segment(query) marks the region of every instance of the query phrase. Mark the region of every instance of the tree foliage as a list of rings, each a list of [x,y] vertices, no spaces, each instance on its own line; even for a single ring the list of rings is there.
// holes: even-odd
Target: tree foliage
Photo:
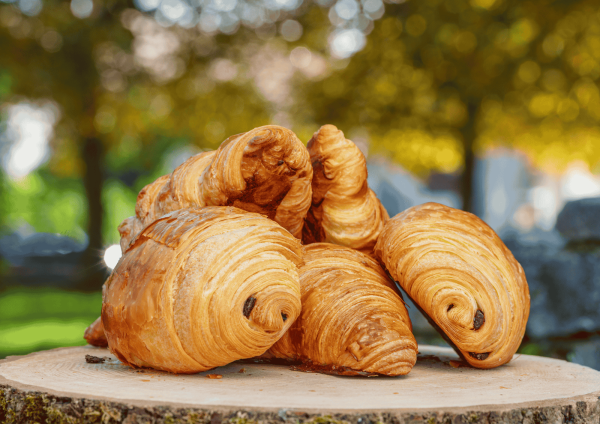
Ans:
[[[600,71],[600,8],[594,0],[563,1],[537,0],[413,0],[386,4],[384,17],[367,19],[367,0],[356,3],[364,10],[351,21],[342,22],[332,1],[307,2],[285,10],[271,11],[262,25],[243,25],[225,33],[205,31],[200,26],[165,25],[128,3],[114,0],[95,1],[92,14],[83,20],[75,16],[68,1],[47,0],[36,13],[22,12],[15,3],[0,4],[0,102],[6,106],[24,100],[53,103],[60,114],[52,141],[52,155],[46,167],[30,178],[34,183],[43,175],[44,190],[63,194],[62,182],[78,195],[97,198],[87,208],[104,207],[104,227],[98,230],[105,242],[118,240],[114,224],[132,213],[136,193],[148,182],[171,170],[170,151],[191,144],[197,149],[213,149],[228,136],[272,122],[291,126],[305,142],[320,124],[332,123],[344,130],[351,139],[368,140],[370,151],[383,153],[418,175],[425,176],[431,171],[471,173],[474,153],[499,145],[519,148],[527,153],[535,164],[549,171],[560,171],[570,160],[581,159],[594,168],[600,165],[600,97],[597,82]],[[366,47],[347,60],[331,58],[331,37],[352,23],[368,34]],[[24,188],[27,182],[3,181],[3,200],[13,195],[26,200],[13,207],[3,201],[1,215],[13,225],[25,204],[36,197]],[[63,232],[63,224],[32,217],[38,230]],[[289,38],[283,26],[287,18],[301,23],[300,35]],[[97,166],[104,172],[99,185],[90,184],[89,166]],[[59,213],[78,226],[91,213]],[[60,211],[62,194],[47,198]],[[79,177],[88,181],[82,186],[69,186]],[[465,178],[466,196],[471,182]]]
[[[396,161],[417,174],[425,175],[432,170],[447,172],[458,171],[464,164],[464,156],[470,148],[479,151],[500,145],[518,148],[528,153],[536,165],[552,172],[559,172],[572,160],[579,159],[596,168],[600,163],[600,100],[597,82],[600,72],[600,8],[595,1],[433,0],[425,2],[409,1],[404,3],[388,5],[384,18],[376,23],[365,48],[349,60],[342,68],[319,82],[298,80],[298,107],[294,114],[305,126],[330,122],[350,131],[367,129],[372,150],[390,155]]]

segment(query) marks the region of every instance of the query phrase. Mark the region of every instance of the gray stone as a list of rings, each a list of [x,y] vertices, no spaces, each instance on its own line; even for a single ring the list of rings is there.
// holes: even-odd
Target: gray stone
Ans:
[[[594,338],[578,343],[573,350],[568,356],[569,361],[595,369],[600,371],[600,337],[594,337]]]
[[[505,150],[498,149],[491,152],[484,157],[476,158],[473,182],[473,203],[474,213],[481,218],[493,229],[497,232],[510,225],[517,210],[522,204],[527,202],[527,188],[531,185],[529,167],[525,158],[522,154]]]
[[[582,241],[595,240],[600,241],[600,197],[572,201],[566,204],[566,205],[557,217],[556,228],[564,237],[570,241]]]
[[[376,158],[369,158],[368,167],[369,176],[368,181],[369,186],[376,194],[391,217],[410,207],[429,202],[437,202],[452,207],[459,208],[461,203],[460,197],[455,193],[449,190],[429,190],[424,183],[402,168],[380,157]]]
[[[565,240],[556,232],[545,232],[537,230],[526,234],[506,233],[503,238],[506,244],[523,267],[528,282],[531,299],[531,307],[527,330],[529,336],[539,340],[550,337],[565,337],[580,332],[592,333],[600,330],[600,256],[600,251],[596,250],[575,249],[565,244]]]
[[[23,235],[18,232],[15,232],[0,239],[0,256],[4,257],[12,263],[19,265],[27,258],[34,257],[48,257],[81,252],[86,249],[86,243],[80,243],[69,237],[58,234],[48,233],[35,233]]]

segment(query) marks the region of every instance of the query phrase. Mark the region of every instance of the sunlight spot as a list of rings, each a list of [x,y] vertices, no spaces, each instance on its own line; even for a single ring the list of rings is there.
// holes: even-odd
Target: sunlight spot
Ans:
[[[349,57],[363,48],[365,44],[365,35],[360,30],[354,29],[347,30],[334,31],[330,40],[330,48],[333,56],[341,59]]]
[[[35,16],[39,14],[42,9],[42,0],[19,0],[18,5],[19,9],[26,15],[31,16]]]
[[[336,12],[339,17],[346,20],[351,20],[359,11],[359,6],[355,0],[339,0],[334,7]]]
[[[581,198],[592,197],[600,195],[600,178],[592,174],[586,164],[578,162],[575,162],[569,167],[562,180],[561,194],[565,200],[576,200]]]
[[[301,24],[297,21],[293,20],[287,20],[283,22],[280,28],[280,32],[285,40],[289,42],[297,41],[301,37],[303,32],[303,28]]]
[[[5,132],[0,137],[9,145],[8,150],[2,157],[2,166],[10,177],[14,179],[22,178],[38,167],[48,159],[50,151],[48,143],[53,133],[53,127],[58,117],[58,111],[51,103],[41,107],[27,102],[23,102],[9,107],[6,119],[7,124]]]
[[[121,248],[120,246],[115,244],[107,248],[104,254],[103,258],[105,263],[108,268],[112,269],[116,266],[122,255]]]
[[[71,10],[74,16],[78,18],[83,19],[89,17],[93,11],[93,0],[71,0]]]
[[[157,8],[160,4],[160,0],[134,0],[134,2],[139,9],[143,11],[151,11]]]
[[[291,51],[290,56],[290,61],[294,67],[299,68],[307,68],[311,64],[312,58],[312,54],[310,50],[305,47],[296,47]]]

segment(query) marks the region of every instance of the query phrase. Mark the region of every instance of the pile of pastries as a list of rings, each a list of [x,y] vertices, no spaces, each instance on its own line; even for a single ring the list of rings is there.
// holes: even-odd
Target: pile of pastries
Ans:
[[[393,376],[408,374],[417,360],[417,344],[399,286],[467,363],[478,368],[492,368],[510,362],[524,335],[530,305],[529,292],[523,269],[493,230],[475,215],[431,202],[411,208],[391,218],[368,185],[366,159],[357,146],[333,125],[322,126],[305,146],[292,131],[273,124],[227,138],[216,151],[202,152],[140,191],[134,215],[119,226],[123,256],[104,285],[101,317],[86,330],[85,338],[93,345],[106,346],[124,363],[136,367],[148,367],[178,373],[197,373],[238,360],[261,356],[299,361],[315,370],[346,375],[377,374]]]

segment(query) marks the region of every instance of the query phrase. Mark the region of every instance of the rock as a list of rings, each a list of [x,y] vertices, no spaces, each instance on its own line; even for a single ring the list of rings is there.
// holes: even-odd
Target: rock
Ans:
[[[27,286],[51,286],[65,288],[74,288],[83,274],[81,269],[82,256],[87,244],[78,242],[72,238],[58,234],[40,233],[22,234],[17,231],[0,239],[0,257],[4,258],[9,266],[7,271],[2,277],[2,283],[7,287],[12,285]],[[99,253],[98,258],[98,266],[103,267]]]
[[[21,265],[27,258],[36,257],[49,257],[63,255],[73,253],[79,253],[84,251],[86,247],[86,243],[80,243],[69,237],[58,234],[46,233],[35,233],[23,235],[18,232],[15,232],[0,239],[0,256],[5,258],[14,265]]]
[[[600,337],[593,337],[595,338],[578,343],[568,357],[569,361],[595,369],[600,371]]]
[[[556,228],[568,241],[588,241],[593,240],[600,241],[600,196],[593,198],[589,198],[568,202],[557,217]]]
[[[383,158],[370,158],[368,164],[368,170],[369,174],[368,181],[369,186],[376,194],[390,215],[392,217],[406,209],[413,206],[428,202],[437,202],[451,207],[460,208],[461,202],[460,198],[455,192],[448,190],[440,190],[436,191],[428,189],[425,184],[399,166],[391,163]]]
[[[483,157],[479,157],[475,162],[473,182],[473,212],[481,218],[493,229],[498,232],[511,223],[516,212],[521,205],[527,201],[527,189],[530,173],[527,159],[521,154],[503,149],[495,149],[490,151]]]
[[[503,240],[523,267],[528,282],[531,299],[531,307],[527,330],[529,337],[539,340],[547,338],[567,337],[578,332],[592,333],[600,330],[600,310],[597,305],[600,304],[600,251],[576,249],[571,248],[556,231],[546,232],[538,230],[525,234],[509,233],[504,235]]]

